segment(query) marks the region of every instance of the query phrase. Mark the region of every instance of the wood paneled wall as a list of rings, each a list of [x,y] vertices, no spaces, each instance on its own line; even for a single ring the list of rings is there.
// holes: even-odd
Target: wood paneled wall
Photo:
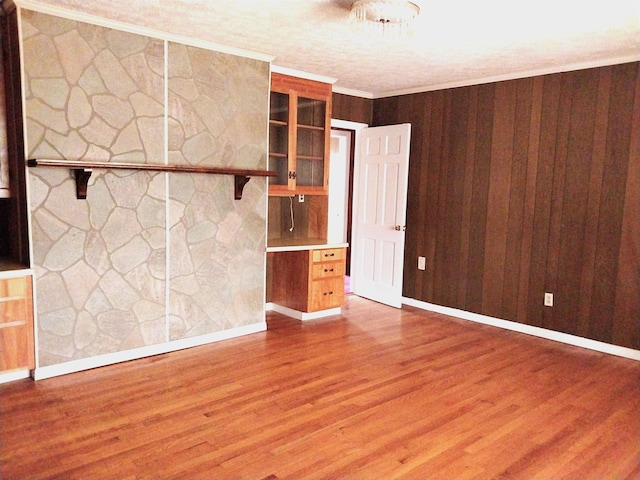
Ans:
[[[373,113],[373,100],[364,98],[341,94],[333,93],[332,98],[332,118],[342,120],[363,123],[370,125],[372,121]]]
[[[374,100],[373,125],[412,123],[405,263],[404,296],[636,349],[640,347],[640,62],[460,88]],[[544,292],[554,293],[554,307],[543,307]],[[427,271],[416,270],[417,256],[427,257]]]

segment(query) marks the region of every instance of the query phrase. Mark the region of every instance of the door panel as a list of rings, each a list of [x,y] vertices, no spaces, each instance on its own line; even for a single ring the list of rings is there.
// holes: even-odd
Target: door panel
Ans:
[[[356,257],[353,278],[353,291],[358,295],[397,307],[401,306],[407,183],[410,134],[410,123],[392,126],[368,128],[363,130],[360,139],[360,154],[356,161],[356,203],[354,207],[354,242]]]

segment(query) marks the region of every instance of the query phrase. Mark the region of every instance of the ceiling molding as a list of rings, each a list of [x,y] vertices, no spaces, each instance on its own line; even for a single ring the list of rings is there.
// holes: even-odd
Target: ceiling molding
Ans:
[[[374,99],[375,97],[373,93],[360,90],[356,90],[342,87],[338,86],[334,86],[333,91],[335,93],[364,98],[370,99]]]
[[[337,80],[336,78],[305,72],[273,64],[272,65],[271,70],[273,73],[277,73],[320,82],[325,83],[334,84]]]
[[[558,67],[554,67],[546,69],[537,69],[520,72],[516,72],[503,75],[439,84],[386,92],[364,97],[374,99],[413,94],[469,86],[533,77],[579,70],[609,66],[640,61],[640,54],[636,55],[580,63]],[[334,87],[334,92],[338,89]]]
[[[272,62],[275,57],[271,55],[264,54],[207,41],[197,39],[185,36],[172,34],[150,28],[113,20],[93,15],[70,10],[61,7],[37,3],[30,0],[14,0],[15,4],[20,8],[60,17],[76,21],[127,32],[161,40],[174,42],[199,48],[216,51],[246,58],[268,62]]]

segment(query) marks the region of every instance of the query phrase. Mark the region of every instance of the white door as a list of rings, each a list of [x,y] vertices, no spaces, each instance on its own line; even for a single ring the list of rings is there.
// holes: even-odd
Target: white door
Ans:
[[[410,136],[410,124],[388,126],[363,129],[359,141],[358,154],[355,161],[354,210],[353,209],[352,287],[355,294],[389,305],[400,308],[402,303],[403,264]]]

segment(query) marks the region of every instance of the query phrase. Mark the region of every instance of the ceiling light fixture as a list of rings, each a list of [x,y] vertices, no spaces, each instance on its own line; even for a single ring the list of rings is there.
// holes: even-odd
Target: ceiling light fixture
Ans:
[[[350,20],[351,26],[355,31],[369,35],[381,35],[387,37],[403,38],[411,35],[412,25],[415,19],[420,12],[420,8],[415,3],[405,0],[357,0],[351,5]]]

